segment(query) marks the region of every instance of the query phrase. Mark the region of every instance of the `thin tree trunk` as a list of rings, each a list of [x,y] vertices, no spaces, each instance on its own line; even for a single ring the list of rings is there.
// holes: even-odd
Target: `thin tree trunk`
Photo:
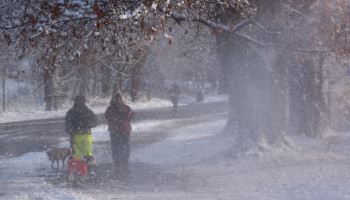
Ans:
[[[5,95],[6,89],[6,67],[3,68],[3,72],[2,87],[3,94],[2,97],[2,108],[4,112],[6,109],[6,93]]]
[[[113,71],[109,68],[105,66],[101,66],[100,68],[101,72],[101,89],[102,95],[103,97],[107,97],[109,95],[111,88],[112,72]]]
[[[132,67],[131,72],[131,86],[130,93],[131,99],[134,103],[138,98],[138,94],[141,87],[142,80],[142,76],[143,70],[146,60],[146,50],[144,49],[140,49],[138,50],[137,51],[135,57],[136,58],[138,59],[134,66]]]
[[[80,66],[79,71],[79,73],[78,71],[80,77],[79,78],[79,94],[82,95],[86,96],[88,89],[88,82],[87,78],[88,79],[87,75],[86,66]]]
[[[91,95],[94,96],[96,96],[97,91],[98,75],[95,68],[93,68],[93,82],[91,87],[92,87],[91,91]]]
[[[52,90],[53,85],[52,84],[52,73],[50,69],[44,68],[43,72],[44,90],[44,98],[46,105],[45,111],[51,111],[53,107]]]

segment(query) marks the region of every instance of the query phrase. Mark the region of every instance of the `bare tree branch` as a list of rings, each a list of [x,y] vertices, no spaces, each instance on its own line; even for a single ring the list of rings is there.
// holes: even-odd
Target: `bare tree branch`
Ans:
[[[250,36],[236,32],[234,34],[242,38],[259,46],[266,47],[273,47],[285,49],[291,51],[307,53],[327,53],[332,51],[333,50],[325,49],[311,49],[297,48],[289,47],[285,45],[274,43],[264,43],[250,37]]]
[[[247,19],[242,21],[237,24],[232,28],[229,28],[228,26],[221,24],[216,23],[206,20],[202,18],[198,18],[193,20],[202,23],[211,28],[215,30],[220,30],[231,33],[235,34],[235,35],[244,39],[250,42],[263,47],[273,47],[285,49],[291,51],[301,52],[306,53],[325,53],[333,51],[334,50],[326,49],[312,49],[296,48],[288,47],[288,46],[276,43],[266,43],[262,42],[250,37],[250,36],[243,34],[240,33],[239,30],[248,25],[252,24],[257,26],[261,29],[268,33],[275,34],[282,34],[278,32],[273,32],[269,31],[263,26],[251,19]]]
[[[81,17],[77,18],[73,18],[60,20],[52,22],[51,23],[47,21],[38,21],[37,26],[50,25],[56,25],[62,23],[66,23],[78,21],[82,21],[86,22],[93,21],[98,19],[97,17],[91,18],[93,17]],[[30,22],[26,22],[19,25],[13,26],[3,27],[5,26],[0,26],[0,29],[5,30],[10,30],[24,27],[33,24]]]

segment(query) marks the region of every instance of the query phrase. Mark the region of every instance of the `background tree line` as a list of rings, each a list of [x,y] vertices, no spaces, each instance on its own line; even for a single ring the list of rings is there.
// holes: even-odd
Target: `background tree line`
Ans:
[[[71,1],[67,0],[43,1],[32,0],[24,1],[17,0],[12,3],[1,1],[0,27],[4,49],[14,49],[16,58],[11,58],[13,62],[21,57],[33,58],[44,87],[44,98],[47,110],[58,109],[60,99],[66,99],[78,93],[107,96],[118,90],[122,90],[123,83],[128,79],[131,98],[136,101],[143,81],[160,88],[154,80],[164,80],[169,67],[164,70],[164,59],[159,59],[163,48],[176,47],[173,58],[166,60],[167,65],[179,69],[175,71],[193,74],[194,79],[211,79],[219,84],[219,93],[227,92],[230,97],[230,112],[226,130],[237,137],[237,144],[243,152],[252,148],[268,148],[275,145],[289,148],[287,133],[293,133],[311,136],[319,136],[326,126],[332,126],[334,119],[332,113],[335,109],[331,104],[330,92],[335,83],[334,75],[346,70],[350,50],[349,35],[349,16],[350,6],[348,1],[310,0],[285,1],[281,0],[205,0],[201,1],[157,0],[110,1],[100,0]],[[180,66],[183,59],[193,62],[192,67]],[[325,68],[333,63],[342,63],[343,68]],[[145,70],[146,62],[159,64]],[[3,50],[3,56],[9,58],[9,50]],[[8,66],[3,68],[3,78]],[[165,42],[169,47],[164,47]]]

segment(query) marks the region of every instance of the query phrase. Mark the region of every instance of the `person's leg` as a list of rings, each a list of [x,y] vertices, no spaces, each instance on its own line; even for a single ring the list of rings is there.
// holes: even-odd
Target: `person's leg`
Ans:
[[[83,136],[82,134],[83,146],[82,148],[83,154],[86,158],[87,157],[93,157],[93,139],[91,134],[84,134]]]
[[[118,141],[116,133],[111,132],[110,134],[111,144],[111,148],[113,163],[116,165],[118,161],[117,156],[117,139]]]
[[[94,167],[96,163],[95,162],[93,155],[93,139],[91,134],[86,134],[82,135],[83,144],[82,148],[82,152],[86,161],[88,164],[88,171],[90,176],[94,176],[96,175],[95,172]]]
[[[126,172],[128,169],[129,164],[130,150],[130,135],[127,133],[126,133],[122,135],[121,154],[121,163],[122,172]]]
[[[77,159],[81,159],[84,157],[93,157],[93,139],[91,134],[78,134],[73,136],[73,141],[74,157]]]
[[[177,113],[178,104],[178,100],[179,99],[175,98],[174,103],[174,115],[178,114]]]
[[[118,161],[118,167],[121,167],[123,164],[123,142],[124,144],[123,137],[123,133],[119,133],[118,136],[117,149],[118,153],[117,157]]]
[[[111,143],[112,147],[112,153],[114,165],[116,168],[120,168],[121,163],[122,165],[122,159],[121,161],[122,155],[122,145],[123,143],[122,138],[122,134],[120,133],[113,133],[111,139],[112,139]]]
[[[83,142],[81,136],[82,135],[74,135],[73,138],[73,157],[76,159],[81,159],[83,155],[82,152],[82,145],[83,147],[82,142]]]

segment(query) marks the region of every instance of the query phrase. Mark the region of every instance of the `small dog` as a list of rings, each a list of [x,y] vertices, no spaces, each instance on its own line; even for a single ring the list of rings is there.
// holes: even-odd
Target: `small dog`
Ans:
[[[59,169],[59,162],[62,161],[62,170],[63,170],[65,165],[65,161],[71,154],[72,153],[70,148],[53,148],[55,149],[51,149],[47,151],[46,152],[46,153],[48,157],[49,161],[51,161],[51,168],[54,169],[53,165],[54,165],[55,161],[57,163],[56,170],[57,173]]]

